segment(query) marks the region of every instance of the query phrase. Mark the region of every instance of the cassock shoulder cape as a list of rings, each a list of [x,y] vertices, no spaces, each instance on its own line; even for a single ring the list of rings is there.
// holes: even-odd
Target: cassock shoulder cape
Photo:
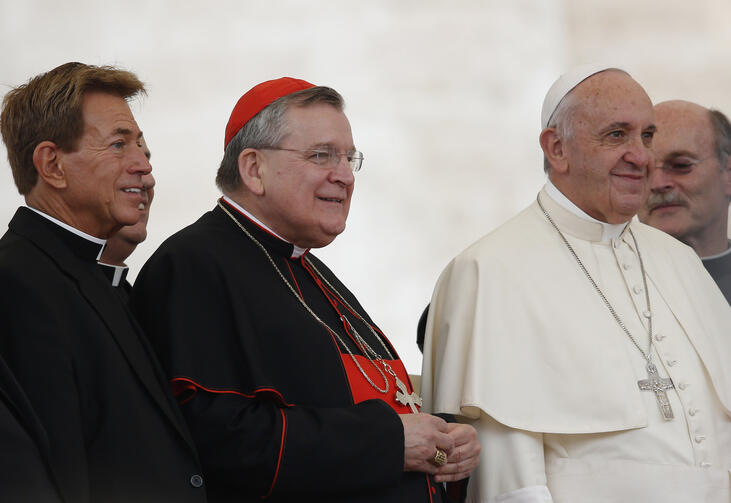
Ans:
[[[623,343],[618,345],[617,325],[535,202],[518,215],[468,248],[448,265],[435,287],[427,328],[421,388],[426,411],[446,412],[477,418],[481,410],[499,422],[512,428],[542,433],[592,433],[624,430],[647,426],[647,418]],[[648,281],[654,284],[684,330],[706,369],[723,408],[731,416],[731,309],[693,250],[664,233],[634,220],[630,224],[644,257]],[[564,232],[571,234],[570,222],[577,220],[542,192],[541,200]]]
[[[373,324],[355,298],[323,264],[309,253],[298,259],[291,259],[292,245],[280,240],[228,205],[229,212],[267,249],[276,267],[297,293],[291,292],[261,249],[218,207],[167,240],[146,263],[135,283],[130,303],[161,358],[199,449],[211,501],[258,501],[263,497],[276,501],[438,502],[438,494],[423,473],[403,473],[404,453],[403,426],[396,412],[407,413],[409,409],[393,403],[394,379],[389,376],[389,394],[379,394],[367,383],[342,345],[308,313],[296,297],[300,296],[357,353],[357,348],[348,337],[336,311],[347,317],[373,348],[385,357],[385,350],[365,326],[338,299],[330,303],[323,292],[333,293],[330,286],[314,278],[310,265],[314,265],[355,311]],[[366,358],[357,358],[376,386],[384,387],[383,378]],[[406,373],[389,342],[385,342],[394,360],[390,363],[408,385]]]

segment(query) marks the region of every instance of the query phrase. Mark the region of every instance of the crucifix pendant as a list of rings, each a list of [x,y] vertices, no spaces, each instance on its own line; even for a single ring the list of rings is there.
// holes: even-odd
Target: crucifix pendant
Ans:
[[[422,399],[418,394],[414,392],[409,394],[406,385],[397,377],[395,377],[396,386],[398,389],[396,392],[396,401],[404,405],[409,406],[414,414],[420,413],[419,412],[415,405],[422,406]]]
[[[657,402],[664,419],[667,420],[672,420],[674,416],[672,409],[665,390],[674,389],[673,381],[669,378],[661,378],[655,365],[648,362],[647,367],[648,379],[638,381],[639,390],[646,390],[655,392]]]

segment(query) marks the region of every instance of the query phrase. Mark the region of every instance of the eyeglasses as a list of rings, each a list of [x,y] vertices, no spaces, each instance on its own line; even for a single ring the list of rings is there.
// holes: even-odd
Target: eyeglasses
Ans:
[[[336,166],[340,162],[340,158],[344,156],[347,160],[350,168],[353,172],[357,172],[361,169],[364,157],[360,151],[356,150],[350,150],[344,153],[340,153],[336,149],[323,147],[319,148],[302,150],[276,147],[260,147],[261,150],[273,150],[295,152],[304,154],[306,160],[314,164],[322,166]]]
[[[709,159],[716,158],[716,156],[711,156],[701,159],[695,159],[685,155],[673,157],[665,160],[661,163],[657,163],[657,166],[667,173],[673,173],[682,174],[690,172],[695,166]]]

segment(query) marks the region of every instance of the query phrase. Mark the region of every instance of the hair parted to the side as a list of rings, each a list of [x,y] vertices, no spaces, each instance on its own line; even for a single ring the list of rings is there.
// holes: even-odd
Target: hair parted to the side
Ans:
[[[709,112],[714,135],[716,154],[722,170],[726,168],[726,164],[731,154],[731,124],[726,116],[721,111],[711,109]]]
[[[247,148],[255,148],[276,147],[284,138],[288,132],[285,116],[290,107],[305,107],[316,104],[329,104],[341,112],[344,107],[344,100],[338,92],[331,88],[323,86],[318,86],[295,92],[277,99],[259,112],[238,131],[225,148],[224,155],[216,176],[216,184],[223,193],[238,190],[242,184],[238,168],[238,159],[240,152]]]
[[[0,129],[17,189],[22,196],[28,194],[37,183],[37,174],[33,161],[33,153],[37,145],[43,141],[52,141],[63,151],[70,152],[75,150],[84,130],[82,109],[84,93],[98,91],[116,95],[126,100],[137,95],[146,93],[144,85],[134,73],[109,66],[96,66],[70,62],[31,78],[28,82],[9,91],[4,97],[0,117]]]

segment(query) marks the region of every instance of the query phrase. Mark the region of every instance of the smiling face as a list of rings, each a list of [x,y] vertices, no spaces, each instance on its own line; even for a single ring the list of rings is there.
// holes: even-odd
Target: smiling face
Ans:
[[[650,183],[650,196],[639,214],[641,220],[670,234],[693,247],[700,252],[705,244],[717,240],[723,246],[726,240],[728,207],[731,194],[731,173],[728,166],[721,167],[716,151],[714,134],[708,110],[698,105],[682,101],[672,101],[658,104],[655,108],[658,131],[654,145],[657,165],[651,170]]]
[[[123,265],[125,261],[138,245],[146,239],[147,235],[147,225],[149,217],[149,209],[154,196],[154,190],[155,180],[151,172],[142,176],[143,189],[142,193],[142,214],[137,224],[124,226],[109,238],[105,247],[100,261],[107,264],[118,265]],[[143,152],[149,162],[151,154],[143,136],[140,141]]]
[[[563,140],[562,166],[550,170],[551,179],[558,189],[587,214],[600,221],[616,224],[629,221],[637,212],[646,199],[648,188],[647,174],[651,156],[651,145],[654,131],[652,103],[646,93],[633,79],[623,72],[610,70],[593,75],[577,86],[567,97],[573,100],[573,112],[571,118],[571,135]]]
[[[345,156],[341,156],[336,165],[319,165],[309,160],[306,153],[281,150],[263,150],[259,151],[262,157],[260,173],[263,192],[258,201],[258,215],[263,222],[291,243],[304,248],[326,246],[345,229],[354,183],[354,176]],[[285,114],[286,134],[278,148],[300,150],[333,149],[341,153],[353,150],[354,146],[350,125],[343,112],[328,104],[315,104],[308,106],[291,107]]]
[[[143,176],[150,173],[151,167],[143,152],[140,140],[142,135],[125,100],[115,95],[99,92],[88,92],[83,99],[82,114],[84,122],[84,131],[73,152],[59,152],[58,164],[65,174],[68,185],[61,195],[73,219],[72,226],[97,237],[106,238],[123,226],[136,224],[145,211],[143,191]]]

